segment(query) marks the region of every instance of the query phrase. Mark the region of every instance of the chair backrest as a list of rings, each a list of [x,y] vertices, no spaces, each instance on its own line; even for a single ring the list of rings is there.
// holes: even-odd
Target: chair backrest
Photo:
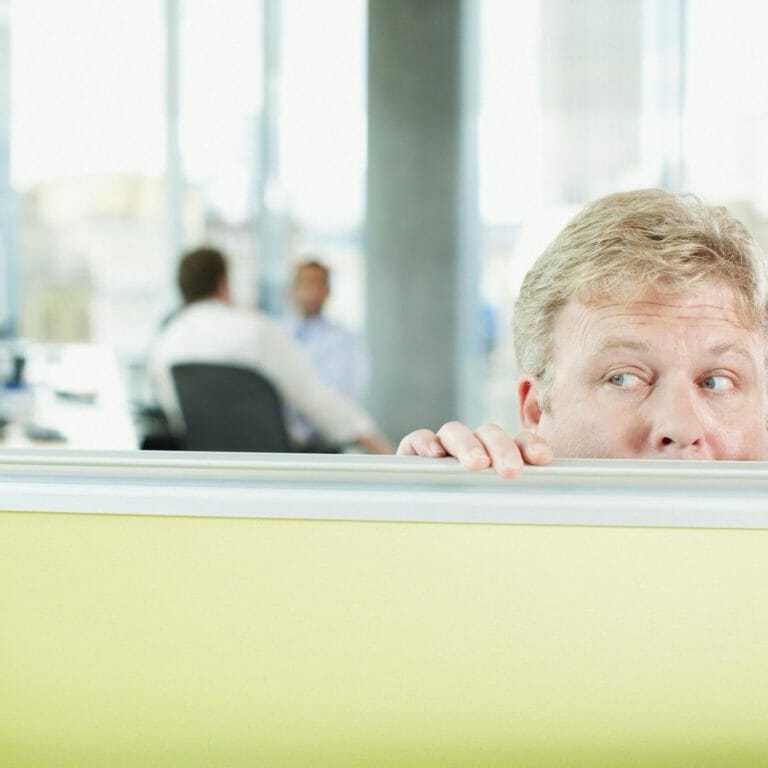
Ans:
[[[172,373],[180,406],[186,426],[183,448],[187,450],[272,452],[291,452],[292,447],[283,419],[282,401],[275,387],[265,378],[251,369],[228,365],[195,363],[185,363],[172,366]]]

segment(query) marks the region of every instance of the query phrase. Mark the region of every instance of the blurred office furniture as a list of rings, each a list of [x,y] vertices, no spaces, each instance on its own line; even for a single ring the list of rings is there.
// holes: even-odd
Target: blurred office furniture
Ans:
[[[588,768],[599,766],[748,768],[765,765],[768,724],[768,464],[759,462],[558,461],[547,467],[529,467],[515,482],[460,470],[455,462],[405,457],[61,452],[8,452],[0,454],[0,496],[7,512],[0,512],[0,765],[42,768],[188,768],[272,766],[353,768],[518,766]]]
[[[0,438],[0,448],[50,447],[53,443],[75,449],[100,449],[129,450],[137,448],[137,437],[125,389],[114,352],[106,346],[91,344],[56,344],[13,340],[0,346],[0,424],[4,424]]]
[[[284,422],[282,401],[274,386],[265,378],[251,369],[221,364],[185,363],[172,366],[172,373],[179,402],[185,423],[185,432],[181,446],[187,450],[211,451],[290,452],[292,447]]]
[[[134,403],[134,419],[139,437],[139,447],[143,450],[179,450],[183,448],[182,439],[172,431],[165,412],[160,406],[152,404]]]

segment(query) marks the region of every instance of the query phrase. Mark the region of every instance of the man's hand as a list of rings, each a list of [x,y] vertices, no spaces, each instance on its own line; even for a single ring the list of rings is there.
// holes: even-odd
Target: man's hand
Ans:
[[[502,477],[513,478],[520,475],[525,464],[547,464],[553,459],[552,451],[547,441],[526,430],[513,438],[500,427],[494,424],[483,425],[474,432],[461,422],[450,422],[442,427],[436,434],[426,429],[415,430],[402,439],[397,451],[397,455],[415,455],[429,457],[455,456],[466,469],[479,470],[491,467]]]

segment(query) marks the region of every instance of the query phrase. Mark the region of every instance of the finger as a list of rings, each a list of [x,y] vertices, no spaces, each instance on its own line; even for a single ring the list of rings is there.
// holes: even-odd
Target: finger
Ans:
[[[488,455],[490,456],[493,469],[503,478],[513,478],[518,476],[523,472],[524,458],[514,438],[496,424],[484,424],[476,430],[476,434],[482,442]]]
[[[553,453],[550,445],[545,439],[529,431],[524,431],[516,436],[515,440],[525,463],[535,465],[542,465],[550,463],[553,458]]]
[[[455,456],[464,467],[471,470],[487,469],[490,465],[491,460],[481,440],[465,425],[459,422],[449,422],[438,431],[437,436],[449,455]]]
[[[397,450],[397,455],[414,455],[426,457],[443,457],[447,455],[446,450],[436,435],[431,430],[425,429],[421,429],[410,433],[403,438],[400,443]]]

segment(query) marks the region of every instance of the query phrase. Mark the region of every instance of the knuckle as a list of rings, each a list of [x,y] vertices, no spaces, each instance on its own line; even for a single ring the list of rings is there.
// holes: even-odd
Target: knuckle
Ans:
[[[530,447],[542,442],[542,439],[540,438],[532,432],[528,431],[524,431],[515,436],[515,442],[519,445],[526,447]]]
[[[421,455],[428,452],[427,446],[431,440],[435,437],[431,430],[425,429],[420,429],[412,432],[405,436],[400,442],[397,449],[397,454],[401,455],[406,454],[416,454]]]
[[[500,446],[504,445],[506,439],[511,440],[503,428],[495,423],[486,423],[477,429],[476,433],[481,436],[484,441]]]

